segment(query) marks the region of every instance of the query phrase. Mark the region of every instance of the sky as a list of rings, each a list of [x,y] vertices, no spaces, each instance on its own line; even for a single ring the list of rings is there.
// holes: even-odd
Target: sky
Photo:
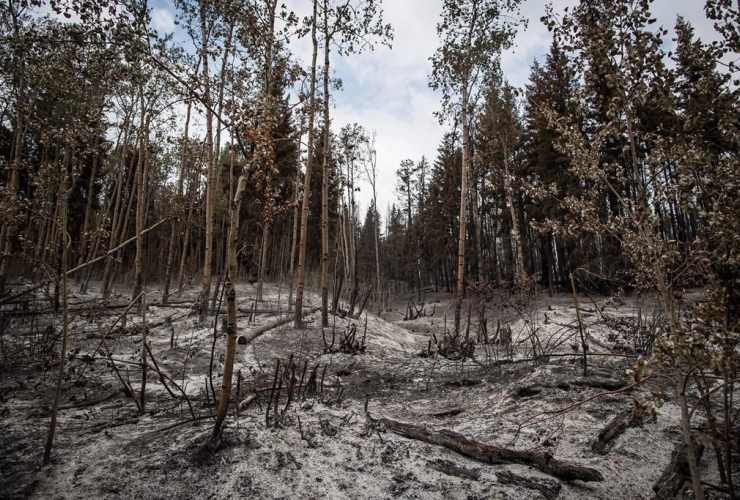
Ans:
[[[438,122],[433,113],[439,110],[440,96],[428,87],[428,77],[431,72],[430,58],[438,46],[436,27],[442,9],[442,0],[383,0],[384,20],[395,28],[392,48],[378,46],[374,51],[343,58],[334,54],[331,61],[335,77],[343,79],[343,90],[334,94],[331,112],[332,128],[336,133],[346,124],[357,123],[376,133],[376,147],[379,172],[378,187],[378,205],[382,215],[391,203],[397,203],[396,172],[402,160],[410,159],[416,162],[424,155],[432,162],[443,135],[449,126]],[[523,87],[527,82],[531,65],[535,59],[542,60],[548,51],[552,37],[540,20],[548,3],[552,3],[555,11],[561,13],[565,7],[577,4],[577,0],[524,0],[521,9],[522,16],[529,20],[528,27],[517,34],[514,48],[502,54],[501,62],[504,75],[513,86]],[[704,0],[655,0],[651,8],[657,21],[671,32],[677,15],[681,15],[694,25],[697,35],[706,41],[717,39],[714,29],[703,13]],[[168,0],[153,0],[152,23],[160,33],[176,30],[173,5]],[[310,39],[306,38],[290,46],[293,53],[305,63],[310,63],[311,53]],[[303,17],[310,12],[311,0],[284,0],[288,7]],[[371,198],[370,185],[363,185],[358,197],[365,210]],[[672,35],[666,38],[667,51],[672,50]]]

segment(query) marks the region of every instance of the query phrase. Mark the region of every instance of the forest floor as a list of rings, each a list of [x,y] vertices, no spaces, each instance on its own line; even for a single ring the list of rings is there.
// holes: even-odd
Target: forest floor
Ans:
[[[659,387],[651,382],[622,393],[636,346],[646,341],[649,326],[654,308],[648,298],[580,298],[582,318],[591,354],[619,353],[626,357],[591,356],[584,376],[575,306],[571,295],[540,296],[527,306],[500,305],[488,309],[488,331],[511,329],[511,345],[478,342],[472,359],[452,360],[429,354],[430,339],[451,327],[452,294],[439,292],[402,296],[383,314],[363,313],[359,319],[336,318],[334,330],[338,339],[356,327],[358,342],[364,336],[365,350],[357,353],[326,352],[318,312],[307,316],[305,328],[295,330],[290,323],[269,331],[248,345],[238,345],[234,387],[238,402],[259,395],[237,412],[233,402],[221,446],[216,452],[205,453],[201,445],[211,435],[213,406],[206,388],[214,329],[212,316],[201,325],[190,309],[198,290],[192,289],[163,307],[158,292],[149,293],[148,317],[150,349],[176,398],[171,396],[156,373],[148,374],[146,411],[140,415],[132,398],[126,396],[103,351],[110,348],[121,376],[139,395],[141,330],[135,310],[129,312],[126,326],[106,333],[131,296],[116,295],[106,306],[98,306],[99,285],[94,284],[86,295],[73,295],[70,354],[51,464],[41,464],[58,368],[58,323],[50,322],[49,303],[40,293],[32,305],[16,304],[3,307],[0,340],[4,362],[0,374],[0,498],[374,498],[508,498],[625,499],[654,498],[653,485],[671,461],[672,452],[681,439],[678,406],[668,388],[654,420],[647,416],[614,440],[607,454],[594,452],[592,444],[609,420],[636,404],[655,405]],[[484,464],[448,449],[395,434],[375,419],[390,418],[436,431],[447,429],[479,442],[523,450],[546,451],[557,459],[600,471],[603,482],[565,481],[525,464]],[[263,302],[254,303],[255,285],[238,285],[239,335],[286,314],[287,288],[267,285]],[[274,427],[274,406],[267,408],[278,359],[285,363],[292,357],[300,377],[305,362],[308,377],[316,369],[315,386],[294,394],[286,410],[287,391],[283,387],[277,406],[281,423]],[[225,335],[218,321],[214,383],[218,392]],[[716,462],[708,451],[700,464],[706,481],[718,483]],[[424,314],[406,321],[410,297]],[[473,310],[469,336],[478,340],[478,327]],[[608,393],[564,412],[558,411],[601,393]],[[308,294],[308,306],[318,306],[317,295]],[[468,302],[463,306],[463,326],[468,324]],[[530,362],[534,351],[550,355]],[[330,345],[332,326],[323,334]],[[709,498],[724,498],[714,491]]]

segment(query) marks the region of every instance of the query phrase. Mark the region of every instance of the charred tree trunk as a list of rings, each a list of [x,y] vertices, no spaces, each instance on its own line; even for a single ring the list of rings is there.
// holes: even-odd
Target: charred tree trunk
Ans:
[[[182,225],[183,205],[183,197],[185,169],[188,151],[189,126],[191,115],[192,101],[188,101],[184,130],[184,135],[181,154],[181,159],[178,183],[178,188],[175,208],[178,217],[172,220],[171,225],[170,237],[168,243],[168,249],[162,296],[162,304],[167,304],[169,297],[172,269],[174,265],[175,253],[178,241],[177,235],[181,232],[177,228]]]
[[[144,254],[144,244],[143,237],[141,233],[145,227],[145,216],[147,200],[148,170],[148,124],[145,117],[146,112],[143,89],[143,87],[140,92],[141,102],[140,145],[139,164],[137,182],[138,180],[136,214],[136,233],[137,237],[136,244],[135,269],[133,295],[132,299],[136,297],[141,293],[143,285],[142,271]],[[140,311],[141,305],[138,306]]]
[[[238,273],[238,267],[236,258],[239,224],[239,216],[243,197],[251,167],[249,165],[239,179],[234,199],[231,208],[227,255],[227,265],[228,269],[226,287],[227,311],[227,341],[222,382],[218,405],[218,409],[211,442],[216,442],[220,437],[222,425],[227,415],[231,393],[233,370],[237,340],[236,296],[234,282]]]
[[[55,433],[58,413],[62,392],[64,377],[65,363],[67,356],[68,332],[69,321],[68,312],[68,275],[67,268],[68,252],[67,229],[68,181],[67,173],[65,173],[62,184],[62,208],[59,221],[62,229],[61,239],[62,251],[62,265],[61,282],[63,307],[62,328],[62,342],[60,354],[59,369],[54,401],[52,406],[50,426],[48,431],[44,454],[44,463],[48,463],[49,461]]]
[[[205,147],[206,151],[207,173],[205,229],[205,245],[203,267],[203,280],[200,300],[204,311],[207,311],[212,279],[213,239],[215,212],[216,188],[216,165],[214,160],[213,125],[213,115],[211,103],[211,92],[210,85],[208,44],[207,7],[206,0],[200,0],[200,6],[201,56],[203,67],[203,80],[204,84],[203,99],[206,110],[206,142]]]
[[[321,238],[322,246],[321,273],[322,327],[329,327],[328,314],[328,292],[329,270],[329,227],[328,214],[329,182],[330,128],[329,101],[330,97],[329,92],[330,38],[328,22],[328,2],[324,0],[324,55],[323,78],[323,117],[324,121],[323,142],[322,183],[321,216]]]
[[[288,312],[292,311],[293,303],[293,298],[295,283],[295,260],[298,240],[299,202],[299,190],[301,166],[301,145],[302,129],[298,137],[297,148],[298,152],[297,156],[296,171],[296,177],[294,182],[293,213],[292,236],[289,269],[289,277],[290,281],[288,303]]]
[[[472,182],[471,191],[472,212],[475,229],[475,243],[478,277],[478,281],[484,281],[486,274],[483,255],[482,236],[481,223],[478,202],[478,190],[477,175],[475,175]]]
[[[462,111],[463,144],[462,153],[461,182],[461,188],[458,247],[457,266],[457,281],[454,324],[454,334],[456,338],[459,334],[464,287],[466,234],[467,212],[467,191],[469,152],[469,140],[468,136],[469,132],[468,115],[468,96],[467,81],[464,81],[462,87],[462,99],[461,103]]]
[[[510,212],[512,229],[517,251],[517,260],[515,276],[515,285],[522,285],[526,274],[524,267],[524,262],[523,247],[521,235],[515,208],[512,183],[512,178],[510,173],[508,155],[508,150],[505,148],[504,155],[504,182],[506,194]]]
[[[603,481],[603,475],[597,470],[558,460],[552,457],[546,452],[534,450],[509,449],[494,445],[490,445],[471,440],[458,433],[446,430],[438,432],[431,432],[421,427],[385,418],[378,420],[389,430],[402,436],[445,447],[463,455],[487,463],[495,464],[508,463],[517,463],[532,466],[544,472],[564,480]]]
[[[178,277],[178,293],[181,293],[183,288],[185,268],[187,259],[191,233],[191,229],[195,207],[195,200],[200,181],[200,173],[196,172],[193,180],[191,183],[191,190],[188,213],[186,220],[185,229],[183,240]]]
[[[306,259],[307,229],[311,173],[314,152],[313,145],[315,111],[316,71],[318,44],[316,33],[316,22],[317,0],[314,0],[311,32],[313,45],[310,92],[309,105],[308,142],[308,151],[304,184],[304,192],[301,219],[301,229],[298,264],[298,275],[296,287],[296,294],[294,326],[299,329],[302,325],[302,315]]]

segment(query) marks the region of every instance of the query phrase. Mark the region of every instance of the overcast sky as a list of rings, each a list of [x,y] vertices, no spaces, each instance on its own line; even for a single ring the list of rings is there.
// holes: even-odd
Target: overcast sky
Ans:
[[[335,95],[331,112],[332,129],[338,132],[343,125],[355,122],[376,133],[376,143],[379,171],[379,208],[382,214],[390,204],[396,202],[395,172],[402,160],[410,159],[416,162],[424,155],[432,162],[446,126],[439,124],[433,113],[439,109],[439,96],[428,87],[428,76],[431,71],[430,57],[438,46],[436,28],[441,11],[442,0],[383,0],[384,20],[392,24],[395,34],[391,49],[380,45],[374,52],[343,58],[334,55],[332,62],[335,75],[343,80],[344,90]],[[521,14],[530,21],[528,28],[519,32],[516,38],[516,47],[502,55],[502,66],[505,77],[515,86],[521,87],[526,83],[532,61],[545,57],[552,38],[540,21],[547,3],[553,3],[556,12],[562,12],[566,6],[577,4],[578,0],[524,0]],[[697,34],[705,40],[716,39],[712,25],[703,15],[703,0],[655,0],[652,9],[660,24],[671,30],[679,13],[695,25]],[[153,24],[161,33],[175,30],[172,4],[167,0],[154,0]],[[305,62],[310,62],[310,40],[304,39],[290,48]],[[285,0],[287,6],[303,16],[310,11],[311,0]],[[363,186],[360,198],[364,210],[370,198],[370,186]],[[670,51],[673,43],[668,36],[666,42]]]

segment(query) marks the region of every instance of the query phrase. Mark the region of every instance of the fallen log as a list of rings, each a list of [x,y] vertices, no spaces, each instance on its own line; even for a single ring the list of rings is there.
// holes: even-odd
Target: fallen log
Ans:
[[[617,437],[624,433],[628,428],[641,425],[643,420],[643,412],[641,406],[634,406],[622,412],[612,419],[599,433],[597,437],[592,443],[591,447],[594,452],[605,456],[611,449]]]
[[[675,499],[677,495],[681,490],[685,482],[690,479],[690,471],[685,442],[682,440],[673,450],[670,461],[652,488],[656,494],[655,498],[661,500]],[[700,461],[704,450],[702,445],[696,444],[697,466]]]
[[[502,484],[519,486],[528,489],[539,491],[546,500],[553,500],[558,497],[562,487],[561,483],[556,481],[523,477],[507,471],[503,471],[496,474],[499,481]]]
[[[477,481],[480,479],[480,473],[476,470],[469,469],[459,466],[448,460],[438,459],[427,462],[427,466],[433,469],[448,475],[453,476],[470,479]]]
[[[251,331],[244,335],[238,337],[238,345],[244,345],[248,344],[261,335],[272,329],[276,328],[293,320],[295,316],[291,315],[287,315],[286,317],[277,319]],[[303,316],[311,314],[319,310],[321,307],[315,307],[309,310],[303,312]]]
[[[603,481],[603,475],[597,470],[556,459],[544,452],[536,450],[518,450],[482,443],[469,439],[462,435],[449,430],[442,430],[438,432],[433,432],[421,427],[382,417],[379,421],[387,429],[402,436],[441,446],[471,458],[490,464],[515,463],[532,466],[544,472],[564,480]]]

